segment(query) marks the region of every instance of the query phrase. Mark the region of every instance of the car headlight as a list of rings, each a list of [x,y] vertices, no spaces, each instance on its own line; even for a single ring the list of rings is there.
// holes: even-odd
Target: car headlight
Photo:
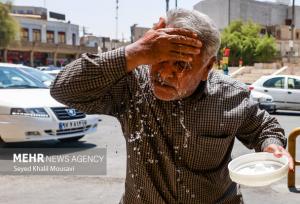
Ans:
[[[11,115],[19,115],[33,117],[40,117],[45,118],[50,117],[47,112],[46,112],[44,108],[11,108],[11,112],[10,110]]]

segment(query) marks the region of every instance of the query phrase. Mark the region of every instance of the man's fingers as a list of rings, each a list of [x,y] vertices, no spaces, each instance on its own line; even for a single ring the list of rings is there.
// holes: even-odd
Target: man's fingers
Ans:
[[[187,54],[196,55],[200,53],[200,48],[195,47],[186,45],[176,44],[172,44],[171,46],[171,50],[179,53]]]
[[[294,161],[293,159],[287,150],[285,150],[282,146],[274,145],[276,144],[272,144],[268,146],[264,151],[266,152],[273,153],[274,156],[278,158],[282,157],[283,155],[287,157],[289,161],[289,169],[293,171],[294,171]]]
[[[165,60],[174,61],[178,61],[191,62],[193,58],[193,55],[185,54],[174,51],[171,51],[168,56],[168,59]]]
[[[276,148],[273,153],[277,158],[280,158],[282,155],[281,149],[280,151],[278,148]]]
[[[288,151],[283,148],[284,147],[279,146],[279,148],[282,152],[282,155],[284,155],[288,158],[289,162],[289,169],[293,171],[294,171],[294,160]]]
[[[197,39],[198,37],[197,33],[191,31],[186,29],[180,28],[164,28],[162,31],[170,35],[179,35],[186,36],[188,37]]]
[[[156,30],[161,29],[166,27],[165,19],[161,17],[160,16],[159,20],[160,21],[153,26],[153,30]]]
[[[176,44],[187,45],[199,48],[203,47],[202,46],[202,44],[200,40],[184,36],[174,35],[173,35],[169,37],[170,41],[172,44]]]

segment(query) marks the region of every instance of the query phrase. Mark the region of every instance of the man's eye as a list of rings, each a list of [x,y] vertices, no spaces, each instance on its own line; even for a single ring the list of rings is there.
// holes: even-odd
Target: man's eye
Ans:
[[[191,67],[191,65],[187,62],[181,61],[177,61],[176,60],[175,65],[180,71],[182,71],[186,69],[190,69]]]

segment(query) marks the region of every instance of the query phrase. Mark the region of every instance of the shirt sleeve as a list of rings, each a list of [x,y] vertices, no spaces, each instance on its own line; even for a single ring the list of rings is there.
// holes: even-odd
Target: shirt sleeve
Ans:
[[[237,134],[237,138],[246,146],[251,149],[255,148],[255,151],[259,152],[261,151],[270,144],[276,144],[281,146],[286,147],[286,139],[284,135],[284,131],[278,122],[276,118],[271,116],[264,110],[260,110],[257,103],[247,97],[246,99],[248,103],[247,110],[247,115],[242,124],[239,128]]]
[[[58,101],[71,107],[76,108],[87,113],[91,113],[115,115],[124,109],[124,105],[128,99],[129,95],[128,80],[129,75],[126,71],[126,67],[125,48],[123,47],[112,51],[100,54],[82,54],[80,58],[67,65],[58,75],[52,84],[50,90],[51,95]]]

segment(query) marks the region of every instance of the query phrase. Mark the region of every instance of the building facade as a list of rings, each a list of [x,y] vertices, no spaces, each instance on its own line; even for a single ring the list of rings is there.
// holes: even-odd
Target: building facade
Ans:
[[[91,47],[96,47],[98,51],[98,53],[109,51],[113,50],[120,47],[125,46],[129,44],[129,42],[123,42],[115,39],[111,39],[108,37],[99,37],[92,35],[86,35],[80,38],[80,43],[82,46]]]
[[[199,11],[208,15],[215,21],[217,26],[222,30],[229,25],[230,22],[234,20],[241,20],[246,21],[251,20],[256,23],[266,26],[281,25],[289,25],[291,22],[291,6],[288,5],[289,1],[276,0],[278,2],[267,2],[252,0],[203,0],[194,5],[194,9]],[[300,27],[300,19],[296,17],[300,14],[300,6],[295,6],[295,10],[296,15],[295,19],[295,27]]]
[[[144,27],[140,27],[136,25],[138,24],[133,24],[135,25],[132,25],[130,29],[131,29],[131,42],[134,42],[141,38],[149,29],[150,31],[150,28]]]
[[[63,66],[78,57],[80,53],[89,52],[96,53],[98,48],[95,48],[80,46],[79,26],[62,20],[48,20],[47,13],[47,9],[38,7],[16,6],[12,7],[11,15],[16,19],[20,26],[20,35],[16,37],[16,41],[4,48],[0,48],[0,61],[15,63],[19,63],[32,66],[39,66],[50,65]]]
[[[262,29],[261,33],[264,34],[268,33],[275,37],[277,41],[277,47],[283,57],[290,56],[292,50],[294,56],[299,56],[300,50],[300,6],[295,6],[295,25],[293,42],[291,42],[292,38],[291,28],[292,18],[292,8],[289,0],[277,0],[274,2],[268,2],[252,0],[203,0],[194,5],[194,9],[206,14],[212,18],[220,30],[222,30],[229,25],[229,23],[235,20],[252,21],[261,25]]]

